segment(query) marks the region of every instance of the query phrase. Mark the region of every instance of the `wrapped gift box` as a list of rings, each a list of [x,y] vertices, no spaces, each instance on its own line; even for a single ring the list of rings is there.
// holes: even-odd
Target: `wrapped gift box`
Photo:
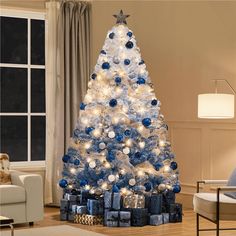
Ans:
[[[162,212],[169,213],[170,211],[170,204],[174,204],[175,202],[175,193],[172,191],[168,190],[168,191],[163,192],[162,205]]]
[[[60,220],[63,221],[67,221],[68,219],[68,211],[62,210],[60,210]]]
[[[155,226],[163,224],[165,224],[169,223],[169,213],[164,213],[156,215],[151,215],[150,217],[149,224],[151,225],[155,225]]]
[[[132,195],[128,195],[123,197],[123,207],[126,208],[144,208],[145,206],[145,196],[140,194],[134,194]]]
[[[73,205],[77,205],[77,201],[68,201],[69,205],[68,206],[68,210],[72,212],[72,207]]]
[[[144,208],[132,208],[131,215],[131,225],[134,226],[143,226],[147,225],[148,213],[148,209]]]
[[[65,193],[64,195],[64,199],[67,199],[65,200],[76,202],[77,200],[77,195],[74,195],[70,193]]]
[[[149,212],[152,214],[158,215],[161,214],[162,210],[162,194],[153,194],[152,196],[151,194],[150,205]]]
[[[170,213],[169,216],[169,222],[172,223],[182,222],[182,214],[172,213]]]
[[[121,197],[120,193],[116,193],[107,191],[104,194],[104,207],[108,209],[120,210],[121,204]]]
[[[84,214],[83,215],[77,214],[76,214],[74,218],[74,222],[77,223],[87,225],[92,225],[103,224],[103,216],[96,216]]]
[[[60,204],[60,210],[62,211],[66,211],[66,213],[69,209],[69,201],[65,199],[61,199]]]
[[[81,214],[87,214],[88,210],[87,211],[87,206],[83,206],[82,204],[82,206],[78,205],[77,208],[77,212],[75,213],[83,215]]]
[[[80,195],[77,196],[77,200],[80,206],[81,205],[85,205],[86,207],[88,199],[95,199],[95,196],[94,195],[89,193],[90,192],[86,190],[82,190],[80,194]]]
[[[150,218],[149,224],[152,225],[157,226],[163,224],[163,218],[162,214],[157,214],[159,215],[151,215]]]
[[[162,213],[163,220],[163,224],[165,224],[169,223],[169,213]]]
[[[131,222],[130,221],[131,217],[131,213],[128,211],[109,211],[107,212],[106,213],[106,218],[104,218],[105,223],[106,221],[105,225],[109,227],[126,227],[130,226]]]
[[[74,219],[76,214],[72,212],[69,212],[68,215],[68,221],[73,222],[74,222]]]
[[[104,212],[103,211],[104,208],[103,199],[96,199],[98,200],[92,199],[88,199],[87,204],[87,208],[90,215],[103,215]]]

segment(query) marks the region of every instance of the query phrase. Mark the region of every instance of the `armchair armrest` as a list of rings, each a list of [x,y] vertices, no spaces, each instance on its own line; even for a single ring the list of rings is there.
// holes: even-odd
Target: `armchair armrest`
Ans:
[[[11,175],[12,184],[20,186],[24,188],[26,192],[26,217],[28,222],[38,221],[39,220],[43,219],[43,184],[41,176],[37,174],[32,174],[16,171],[10,171]]]
[[[218,191],[227,192],[236,192],[236,186],[222,186],[224,187],[220,187],[216,188],[220,190]]]
[[[226,185],[228,182],[228,180],[200,180],[198,181],[197,182],[197,192],[199,192],[200,186],[200,184],[209,184],[222,185]]]

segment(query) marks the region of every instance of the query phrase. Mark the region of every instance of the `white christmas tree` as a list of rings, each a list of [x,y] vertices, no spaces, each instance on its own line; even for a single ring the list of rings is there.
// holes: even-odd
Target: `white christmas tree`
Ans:
[[[160,112],[160,103],[155,94],[149,75],[132,31],[126,25],[126,15],[121,11],[119,15],[115,15],[117,23],[108,33],[103,47],[98,58],[94,71],[88,84],[88,90],[83,102],[80,106],[80,112],[78,122],[73,134],[71,145],[66,155],[62,157],[64,164],[63,177],[58,184],[66,190],[79,189],[87,189],[90,193],[100,195],[106,190],[127,194],[137,192],[151,192],[171,190],[177,194],[181,190],[178,178],[177,164],[174,160],[175,156],[171,151],[171,147],[168,138],[168,127],[164,122],[164,117]]]

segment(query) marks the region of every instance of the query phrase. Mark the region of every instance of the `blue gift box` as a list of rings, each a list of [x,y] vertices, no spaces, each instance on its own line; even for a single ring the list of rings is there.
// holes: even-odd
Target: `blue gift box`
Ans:
[[[150,205],[149,212],[152,214],[161,214],[162,210],[162,194],[154,194],[152,195],[151,196],[150,201]]]
[[[162,205],[162,212],[169,213],[170,211],[170,204],[174,204],[175,202],[175,193],[172,191],[168,190],[168,191],[163,192]]]
[[[165,224],[169,223],[169,213],[164,213],[156,215],[151,215],[149,220],[149,224],[151,225],[155,225],[155,226],[163,224]]]
[[[131,225],[134,226],[143,226],[147,225],[148,215],[148,209],[144,208],[132,208],[131,211]]]
[[[73,202],[77,201],[77,195],[74,195],[70,193],[65,193],[64,195],[64,199],[68,200],[69,201],[73,201]]]
[[[121,206],[121,197],[120,193],[116,193],[107,191],[104,194],[104,207],[107,208],[112,209],[119,210]]]
[[[78,205],[77,208],[77,214],[83,215],[81,214],[87,214],[88,210],[87,211],[87,206],[83,206],[82,204],[82,206]]]
[[[182,214],[174,213],[170,213],[169,216],[169,222],[172,223],[182,222]]]
[[[60,220],[63,221],[67,221],[68,219],[68,211],[62,210],[60,210]]]
[[[159,215],[151,215],[150,218],[149,224],[152,225],[157,226],[163,224],[163,218],[162,214],[157,214]]]
[[[61,199],[60,204],[60,210],[62,211],[66,211],[67,212],[69,208],[69,201],[65,199]]]
[[[95,196],[89,193],[90,192],[86,190],[82,190],[80,194],[79,196],[78,194],[77,200],[80,206],[81,205],[85,205],[86,207],[88,199],[95,199]]]
[[[87,204],[87,208],[90,215],[103,215],[103,211],[104,207],[103,200],[101,199],[88,199]]]
[[[77,205],[72,205],[72,207],[71,211],[75,214],[77,213]]]
[[[130,223],[131,213],[128,211],[107,211],[106,214],[104,221],[105,221],[105,225],[109,227],[126,227],[130,226],[131,221]]]
[[[69,206],[68,204],[68,210],[71,211],[72,211],[72,207],[73,205],[77,205],[77,201],[68,201]]]
[[[72,212],[69,212],[68,215],[68,221],[73,222],[74,222],[75,216],[76,214]]]

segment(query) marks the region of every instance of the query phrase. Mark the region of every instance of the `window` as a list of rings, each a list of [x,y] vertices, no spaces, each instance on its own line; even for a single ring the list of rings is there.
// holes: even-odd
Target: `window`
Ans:
[[[0,24],[1,35],[0,75],[0,142],[0,152],[8,153],[10,157],[10,161],[15,165],[27,164],[32,165],[43,165],[45,161],[45,135],[46,123],[45,100],[45,15],[40,13],[11,11],[1,11]]]

